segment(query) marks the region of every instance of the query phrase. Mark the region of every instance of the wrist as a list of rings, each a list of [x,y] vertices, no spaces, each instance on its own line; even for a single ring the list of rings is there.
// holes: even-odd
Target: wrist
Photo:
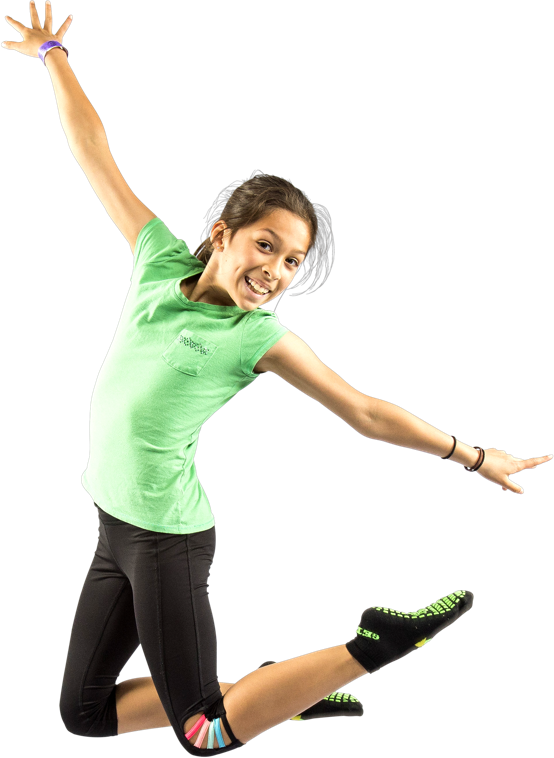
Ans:
[[[68,57],[63,48],[58,46],[54,46],[47,51],[44,57],[44,62],[47,68],[51,64],[57,65],[62,59],[68,60]]]
[[[481,454],[479,450],[458,440],[457,441],[456,448],[450,459],[465,466],[474,467],[477,463]]]

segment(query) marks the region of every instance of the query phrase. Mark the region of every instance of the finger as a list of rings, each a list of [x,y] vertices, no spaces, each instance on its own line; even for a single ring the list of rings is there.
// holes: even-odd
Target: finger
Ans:
[[[29,4],[29,10],[31,14],[32,27],[35,29],[40,26],[40,18],[38,17],[38,13],[37,8],[33,1],[31,0]]]
[[[18,31],[21,35],[22,36],[24,36],[22,30],[27,29],[23,24],[8,16],[5,17],[8,23]]]
[[[518,494],[523,494],[524,491],[517,483],[513,482],[508,478],[507,481],[507,489]]]
[[[528,459],[524,461],[525,465],[525,468],[536,468],[536,466],[549,460],[551,460],[552,456],[549,455]]]
[[[61,26],[59,28],[57,33],[59,34],[62,29],[65,29],[64,34],[69,28],[73,20],[73,16],[68,16]]]
[[[51,3],[47,0],[46,0],[45,7],[46,8],[45,13],[45,18],[44,29],[51,34],[52,30],[52,16]]]

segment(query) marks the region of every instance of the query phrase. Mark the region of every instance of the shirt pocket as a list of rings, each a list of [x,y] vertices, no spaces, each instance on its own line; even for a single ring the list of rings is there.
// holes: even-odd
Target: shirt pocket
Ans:
[[[202,371],[211,359],[218,348],[216,344],[192,331],[183,328],[162,354],[162,357],[168,365],[186,374],[196,376]]]

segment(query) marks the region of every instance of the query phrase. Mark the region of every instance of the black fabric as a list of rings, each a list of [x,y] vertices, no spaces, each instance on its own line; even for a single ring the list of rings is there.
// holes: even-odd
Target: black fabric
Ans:
[[[216,672],[216,633],[208,596],[208,578],[216,546],[215,528],[192,534],[169,534],[149,531],[124,522],[106,513],[95,502],[99,515],[99,535],[97,547],[80,595],[71,634],[60,699],[60,712],[67,729],[74,734],[91,737],[117,736],[117,716],[115,702],[115,683],[123,667],[140,643],[158,694],[173,729],[184,748],[191,754],[205,754],[207,750],[193,747],[184,736],[184,724],[191,716],[215,709],[224,713],[223,699]],[[214,755],[243,745],[235,738],[231,745],[210,750]]]
[[[210,721],[220,718],[227,732],[228,737],[232,740],[230,746],[225,746],[225,749],[241,746],[246,743],[241,743],[235,736],[228,721],[224,704],[224,696],[219,700],[215,702],[212,706],[205,711],[206,718]],[[213,748],[209,750],[213,753]]]

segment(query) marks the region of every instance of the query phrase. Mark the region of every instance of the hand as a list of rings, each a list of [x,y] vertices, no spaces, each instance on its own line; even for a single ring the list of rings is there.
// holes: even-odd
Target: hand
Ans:
[[[6,15],[7,22],[16,29],[21,35],[25,39],[21,42],[7,41],[2,43],[3,47],[15,50],[31,57],[38,57],[38,51],[41,45],[48,41],[55,40],[62,43],[63,37],[70,25],[72,20],[69,16],[56,33],[52,34],[52,17],[51,4],[47,0],[46,5],[44,28],[42,27],[39,18],[34,2],[30,2],[30,12],[32,24],[32,28],[27,28],[23,24]]]
[[[550,455],[525,460],[514,457],[506,452],[493,448],[485,450],[485,459],[482,465],[477,472],[492,482],[503,485],[502,488],[503,491],[509,490],[523,495],[523,489],[518,485],[509,479],[509,475],[529,468],[536,468],[536,466],[551,459]]]

